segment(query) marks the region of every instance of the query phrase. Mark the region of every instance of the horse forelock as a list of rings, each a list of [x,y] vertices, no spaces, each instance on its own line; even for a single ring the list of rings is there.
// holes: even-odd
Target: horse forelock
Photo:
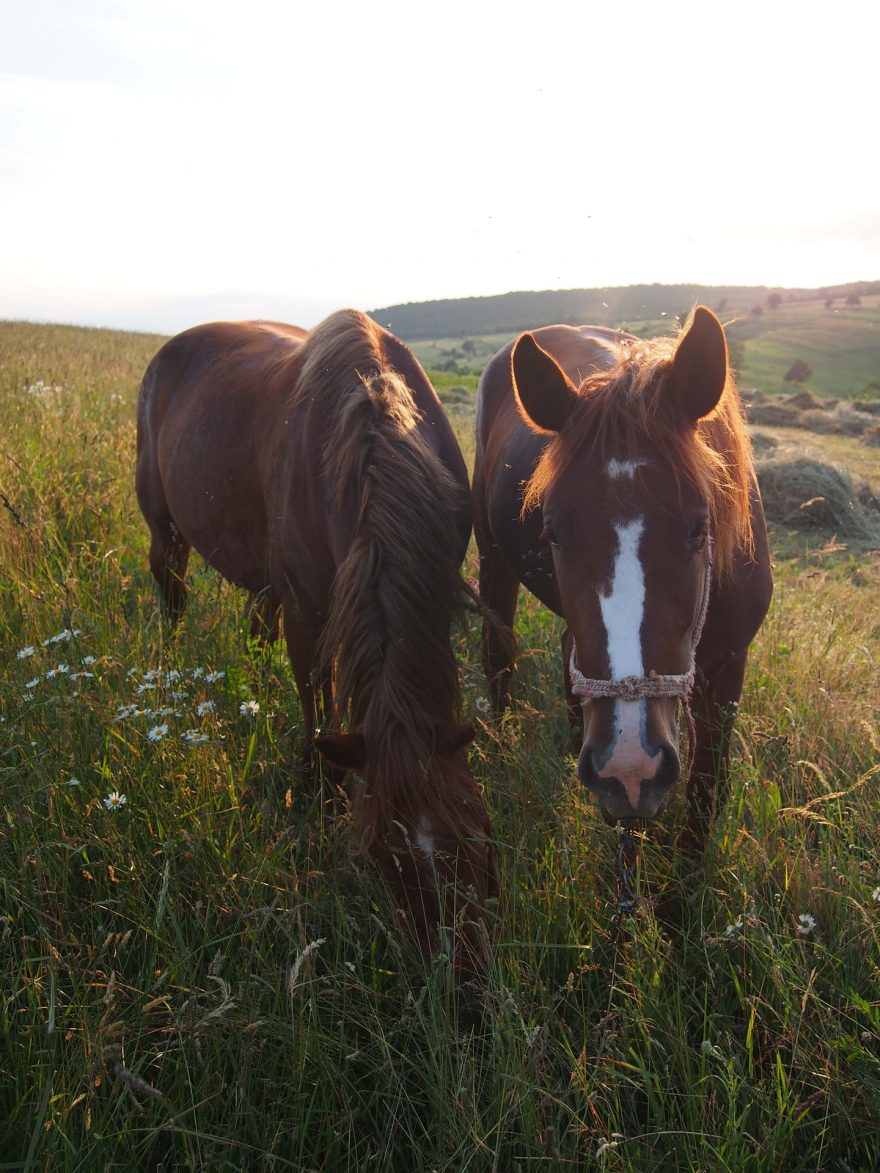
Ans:
[[[708,505],[715,543],[715,568],[720,577],[730,573],[737,548],[751,554],[753,543],[750,496],[754,477],[751,448],[740,398],[731,372],[716,409],[695,426],[683,426],[662,392],[671,371],[677,338],[663,338],[622,342],[615,365],[586,377],[578,388],[580,402],[562,431],[549,442],[524,490],[523,512],[540,506],[549,488],[571,465],[589,453],[591,465],[608,465],[612,460],[637,462],[648,446],[654,456],[667,466],[677,485],[688,481],[703,495]]]

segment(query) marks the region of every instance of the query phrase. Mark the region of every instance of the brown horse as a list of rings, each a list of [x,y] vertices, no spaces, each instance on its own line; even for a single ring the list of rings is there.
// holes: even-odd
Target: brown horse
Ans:
[[[449,629],[467,591],[458,571],[470,537],[471,509],[465,465],[443,408],[421,367],[407,347],[360,312],[344,309],[310,331],[268,322],[221,323],[198,327],[171,339],[148,365],[138,401],[137,495],[152,536],[150,563],[168,616],[177,620],[186,601],[185,571],[191,546],[225,577],[253,594],[253,633],[275,636],[279,611],[303,710],[305,771],[310,770],[313,743],[338,772],[353,768],[362,776],[353,804],[355,830],[408,910],[423,949],[452,945],[459,963],[467,965],[486,934],[474,924],[485,898],[496,891],[488,812],[469,768],[465,749],[474,727],[456,723],[460,689]],[[348,723],[349,732],[315,732],[321,715]]]
[[[772,585],[766,529],[739,397],[731,375],[723,329],[711,311],[699,306],[679,338],[644,340],[603,328],[552,326],[524,334],[489,361],[479,388],[474,496],[482,601],[512,625],[519,582],[566,620],[563,653],[566,698],[580,744],[578,773],[608,821],[655,817],[663,808],[681,769],[678,749],[679,701],[685,701],[691,724],[687,841],[698,843],[706,832],[706,817],[725,795],[731,730],[743,683],[747,650],[769,607]],[[484,661],[496,708],[508,706],[513,662],[496,630],[484,627]]]

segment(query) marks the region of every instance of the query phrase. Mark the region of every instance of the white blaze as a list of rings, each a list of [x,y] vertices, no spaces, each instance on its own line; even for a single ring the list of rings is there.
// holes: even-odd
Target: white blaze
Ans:
[[[618,549],[608,594],[600,594],[600,608],[607,635],[607,644],[612,679],[644,675],[640,635],[645,603],[645,580],[638,549],[644,526],[642,517],[625,524],[619,524],[615,527],[618,539]]]
[[[645,577],[639,554],[639,546],[644,527],[643,518],[615,525],[618,547],[608,593],[599,595],[602,619],[606,629],[607,645],[612,679],[645,675],[641,642],[641,631],[645,607]],[[617,777],[622,784],[633,807],[638,803],[641,782],[654,776],[660,762],[660,755],[648,756],[642,745],[642,721],[645,710],[645,701],[624,701],[617,699],[615,703],[616,739],[609,758],[599,773],[599,777]],[[630,464],[630,473],[621,475],[632,475],[636,468]],[[612,460],[608,473],[614,475],[611,465],[618,464]]]
[[[622,461],[612,458],[609,462],[607,471],[610,479],[623,478],[633,478],[637,469],[647,463],[644,459],[639,459],[635,461]]]

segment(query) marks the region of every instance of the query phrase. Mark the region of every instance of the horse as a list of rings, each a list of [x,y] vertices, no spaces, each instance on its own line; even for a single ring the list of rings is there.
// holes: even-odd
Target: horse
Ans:
[[[351,804],[356,841],[374,857],[425,953],[446,948],[463,969],[479,958],[486,935],[480,912],[497,887],[489,814],[465,755],[475,729],[458,721],[460,694],[450,626],[468,599],[460,569],[471,534],[471,502],[464,460],[441,403],[419,363],[403,343],[357,310],[341,310],[311,330],[265,321],[207,324],[170,339],[148,365],[138,396],[136,492],[151,538],[149,559],[166,616],[175,624],[187,603],[186,568],[192,547],[226,579],[251,593],[253,636],[277,638],[280,617],[303,712],[303,775],[311,776],[314,748],[322,754],[336,783],[348,769],[361,775]],[[349,731],[318,726],[322,718]]]
[[[730,368],[724,330],[712,311],[699,305],[676,337],[642,338],[602,327],[554,325],[524,333],[489,360],[478,389],[473,523],[480,553],[480,598],[510,629],[520,583],[563,619],[563,679],[579,779],[594,796],[606,822],[634,827],[661,814],[680,775],[679,706],[683,701],[690,721],[690,764],[683,844],[699,848],[728,789],[730,739],[743,684],[748,649],[768,610],[773,591],[767,533],[742,407]],[[491,624],[483,630],[483,659],[496,711],[510,706],[514,653]]]

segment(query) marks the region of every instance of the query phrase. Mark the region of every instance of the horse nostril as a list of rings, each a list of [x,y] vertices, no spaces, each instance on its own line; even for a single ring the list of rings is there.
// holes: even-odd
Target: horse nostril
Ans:
[[[665,805],[668,794],[680,776],[680,758],[673,744],[665,741],[650,753],[643,751],[642,762],[622,760],[616,769],[613,750],[599,748],[586,743],[582,747],[578,762],[578,776],[583,785],[595,794],[600,808],[605,816],[613,819],[636,817],[651,819],[656,816]]]

